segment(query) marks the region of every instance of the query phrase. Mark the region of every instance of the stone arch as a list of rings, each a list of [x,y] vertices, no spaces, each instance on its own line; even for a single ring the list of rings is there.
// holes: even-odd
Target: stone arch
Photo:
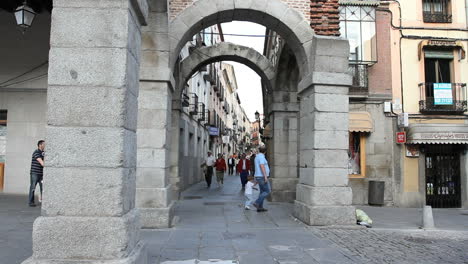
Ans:
[[[181,86],[188,81],[188,80],[199,68],[211,63],[228,60],[241,63],[249,67],[257,73],[263,80],[267,82],[267,89],[272,89],[272,85],[276,74],[273,66],[267,58],[255,50],[251,48],[231,43],[222,42],[212,46],[197,48],[199,49],[194,50],[192,54],[181,62],[180,73],[180,81],[178,87],[178,95],[182,92]]]
[[[173,20],[169,23],[169,29],[171,53],[170,58],[170,67],[173,69],[182,48],[195,34],[205,28],[218,23],[230,22],[236,20],[252,22],[260,24],[278,33],[289,45],[293,51],[298,63],[301,79],[309,75],[312,71],[312,66],[313,60],[311,59],[312,41],[314,37],[314,32],[309,23],[297,10],[290,8],[287,4],[280,0],[228,0],[222,1],[200,0],[195,2],[184,10]]]

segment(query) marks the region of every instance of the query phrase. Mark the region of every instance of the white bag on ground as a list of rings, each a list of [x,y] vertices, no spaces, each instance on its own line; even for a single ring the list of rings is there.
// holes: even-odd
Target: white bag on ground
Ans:
[[[372,220],[364,211],[360,209],[356,209],[356,215],[357,223],[359,224],[363,223],[362,225],[368,226],[366,225],[367,223],[369,226],[372,225],[373,221]]]

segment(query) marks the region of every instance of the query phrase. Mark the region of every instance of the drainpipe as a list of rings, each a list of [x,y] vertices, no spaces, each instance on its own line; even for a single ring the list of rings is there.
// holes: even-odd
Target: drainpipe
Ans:
[[[466,18],[465,23],[466,28],[468,28],[468,0],[465,0],[465,14]]]

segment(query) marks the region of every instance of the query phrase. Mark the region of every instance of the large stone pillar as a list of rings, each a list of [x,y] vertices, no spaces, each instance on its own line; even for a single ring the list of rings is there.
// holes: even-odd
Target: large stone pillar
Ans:
[[[105,1],[63,1],[55,1],[52,17],[48,83],[48,101],[46,165],[44,180],[45,188],[42,215],[35,220],[33,230],[33,256],[23,263],[146,263],[146,254],[139,235],[140,226],[139,217],[135,204],[136,131],[138,84],[138,72],[140,61],[140,24],[145,22],[146,2],[125,0]]]
[[[342,39],[316,36],[313,41],[314,65],[314,71],[310,79],[306,79],[301,82],[299,89],[300,99],[300,131],[299,135],[300,141],[300,176],[295,204],[294,215],[309,225],[355,225],[355,209],[352,205],[352,191],[348,184],[347,170],[348,128],[348,111],[349,105],[348,88],[351,83],[351,76],[347,75],[349,45],[347,41]]]
[[[171,226],[173,215],[173,209],[172,188],[169,182],[171,137],[170,133],[173,86],[174,82],[168,66],[169,47],[167,34],[168,30],[168,21],[165,1],[159,1],[151,0],[148,18],[148,26],[142,28],[142,59],[140,75],[140,91],[138,113],[137,145],[138,151],[137,159],[136,204],[140,211],[143,228],[166,228]]]
[[[292,110],[280,109],[282,110],[276,109],[270,115],[270,122],[272,122],[272,129],[271,133],[272,137],[271,150],[272,177],[271,181],[272,187],[272,201],[293,202],[296,196],[296,186],[298,182],[298,104],[295,104]],[[287,106],[287,103],[282,104]]]

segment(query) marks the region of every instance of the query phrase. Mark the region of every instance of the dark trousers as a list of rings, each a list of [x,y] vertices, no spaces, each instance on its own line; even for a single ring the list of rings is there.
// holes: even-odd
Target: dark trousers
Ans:
[[[41,196],[43,187],[42,184],[43,175],[37,174],[31,174],[30,176],[30,180],[29,199],[29,204],[33,204],[36,202],[34,201],[35,191],[36,185],[39,184],[40,188]]]
[[[229,169],[228,174],[231,175],[233,174],[234,170],[234,165],[229,165]]]
[[[244,188],[248,180],[247,177],[249,173],[247,170],[242,170],[240,173],[240,178],[242,186],[242,188]]]
[[[208,187],[210,187],[212,181],[213,171],[213,167],[211,166],[207,166],[206,172],[205,175],[205,179]]]

